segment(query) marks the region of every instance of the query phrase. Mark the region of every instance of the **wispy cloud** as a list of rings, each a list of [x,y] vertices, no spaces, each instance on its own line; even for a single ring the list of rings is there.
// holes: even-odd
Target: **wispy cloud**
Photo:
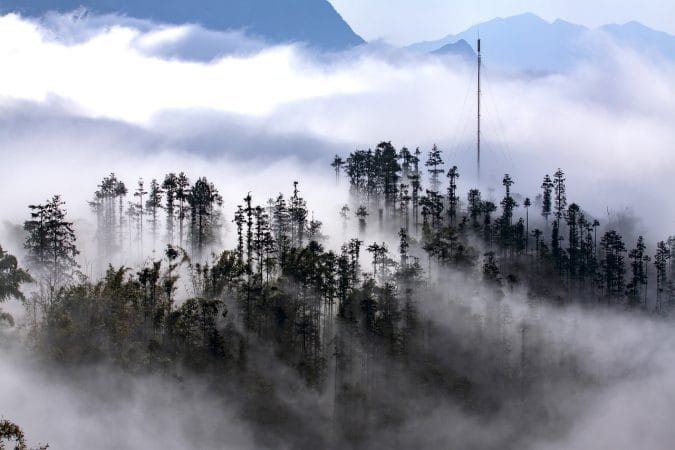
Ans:
[[[28,151],[68,158],[72,148],[92,158],[91,167],[99,167],[100,155],[186,153],[192,158],[250,159],[252,155],[269,160],[294,156],[301,160],[323,160],[326,164],[331,154],[374,145],[383,138],[397,145],[420,146],[426,151],[435,141],[445,150],[446,160],[461,166],[463,189],[474,184],[475,77],[473,68],[458,60],[406,54],[392,49],[367,49],[331,56],[317,56],[295,46],[263,47],[241,34],[214,34],[195,27],[166,27],[129,19],[59,16],[38,22],[11,15],[0,18],[0,54],[5,68],[0,75],[0,120],[7,133],[1,151],[7,155]],[[666,188],[675,167],[672,145],[675,140],[675,95],[669,87],[675,73],[672,63],[643,59],[640,55],[603,40],[604,56],[569,73],[539,77],[492,74],[488,60],[484,101],[484,175],[481,183],[498,191],[502,173],[509,172],[516,178],[518,191],[533,198],[543,175],[561,166],[568,174],[570,200],[580,202],[598,216],[635,204],[636,214],[656,214],[663,219],[650,224],[656,237],[663,238],[675,221],[675,203]],[[116,172],[123,165],[119,157],[104,156]],[[30,161],[34,171],[40,171],[41,159]],[[4,193],[16,180],[2,180]],[[237,40],[246,51],[233,52]],[[10,158],[12,164],[27,164],[18,158]],[[65,171],[80,169],[68,164]],[[85,156],[77,164],[87,164]]]
[[[214,181],[224,194],[226,217],[250,190],[259,202],[281,191],[289,192],[292,180],[301,180],[302,194],[330,232],[342,238],[337,210],[347,200],[346,187],[335,188],[329,157],[390,138],[397,145],[421,146],[426,152],[435,141],[445,150],[445,160],[460,165],[462,190],[474,185],[474,69],[458,60],[406,54],[390,49],[366,49],[330,57],[313,55],[296,46],[264,47],[241,34],[213,34],[195,27],[167,27],[121,18],[54,16],[39,23],[7,15],[0,19],[0,154],[3,172],[0,182],[1,218],[16,224],[26,219],[26,204],[42,201],[57,191],[63,194],[80,231],[88,228],[87,200],[104,174],[114,171],[131,185],[139,176],[147,179],[179,170]],[[675,200],[671,195],[675,158],[675,94],[670,87],[675,68],[605,42],[604,57],[566,74],[532,77],[493,73],[486,60],[484,187],[498,189],[503,172],[512,172],[518,192],[534,197],[543,174],[561,167],[568,171],[569,201],[579,201],[606,222],[606,209],[618,211],[629,205],[649,220],[634,229],[660,239],[675,231]],[[566,399],[567,385],[545,398],[553,410],[578,418],[579,407],[597,403],[571,424],[571,434],[522,439],[536,449],[662,448],[664,442],[672,442],[671,428],[659,418],[672,416],[672,338],[669,325],[647,319],[582,311],[541,309],[535,312],[558,342],[547,341],[542,351],[557,357],[562,342],[586,374],[603,383],[605,389],[576,391],[579,397]],[[210,400],[201,392],[178,392],[175,382],[150,378],[133,380],[121,398],[105,407],[60,378],[37,375],[35,366],[5,359],[0,362],[0,404],[35,437],[71,448],[95,446],[99,424],[130,429],[134,444],[159,437],[163,448],[194,446],[195,435],[188,425],[205,421],[212,433],[201,434],[205,448],[227,435],[236,449],[253,445],[248,428],[230,420],[237,414]],[[458,434],[475,446],[497,448],[516,429],[506,413],[487,425],[443,403],[407,423],[391,441],[436,449]],[[469,286],[464,276],[442,292],[455,292],[454,306],[437,299],[424,306],[444,335],[451,336],[466,325],[456,323],[462,299],[471,299],[474,317],[485,315],[488,305],[477,286]],[[514,322],[508,337],[517,346],[517,325],[529,312],[523,306],[530,300],[515,292],[502,301],[513,309]],[[98,382],[127,383],[126,376],[96,373],[86,391],[99,391]],[[93,425],[76,436],[64,434],[65,425],[78,421]],[[46,399],[59,408],[36,413],[35,404]],[[132,447],[122,434],[110,446]],[[185,408],[177,417],[171,414],[176,403]],[[305,401],[293,405],[317,404],[314,397]],[[191,409],[193,400],[205,410]]]

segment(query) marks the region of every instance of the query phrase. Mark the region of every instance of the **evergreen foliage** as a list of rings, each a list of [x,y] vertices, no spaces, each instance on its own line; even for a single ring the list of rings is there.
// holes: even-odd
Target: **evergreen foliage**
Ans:
[[[236,207],[232,218],[234,249],[219,249],[222,197],[215,185],[202,176],[192,184],[183,172],[153,179],[147,192],[141,179],[134,194],[133,215],[136,239],[142,241],[144,220],[149,221],[154,245],[164,220],[164,256],[146,260],[140,268],[110,265],[100,279],[64,277],[53,288],[33,331],[38,349],[64,367],[101,363],[113,364],[133,372],[189,370],[247,391],[259,383],[274,386],[274,374],[266,372],[266,363],[277,361],[312,391],[332,395],[331,438],[319,437],[297,448],[327,448],[339,441],[346,448],[366,447],[408,413],[404,399],[413,391],[430,402],[437,397],[448,398],[483,418],[506,406],[528,417],[548,410],[538,393],[552,382],[578,375],[579,367],[566,355],[540,358],[535,369],[536,342],[545,342],[546,325],[533,316],[516,325],[504,295],[517,287],[534,303],[548,301],[631,309],[631,313],[652,312],[671,314],[674,299],[672,258],[675,238],[658,243],[652,265],[647,242],[640,236],[629,252],[617,230],[606,229],[577,203],[568,204],[564,172],[543,179],[541,201],[543,221],[528,214],[533,201],[514,192],[515,181],[507,173],[503,178],[504,195],[499,203],[486,199],[477,187],[458,192],[459,169],[452,165],[447,176],[447,197],[435,183],[443,172],[440,150],[434,146],[427,162],[428,180],[419,171],[420,150],[397,149],[389,142],[382,142],[373,150],[357,150],[344,159],[337,155],[330,166],[349,180],[350,202],[337,210],[335,219],[343,222],[344,244],[336,247],[323,236],[322,222],[312,216],[296,180],[288,197],[281,193],[261,203],[249,192]],[[72,274],[77,267],[74,226],[66,220],[61,199],[56,195],[48,204],[31,206],[31,219],[25,223],[27,260],[38,282],[53,272]],[[99,187],[94,212],[102,227],[96,238],[116,243],[109,251],[121,246],[121,182],[112,173]],[[487,299],[485,312],[477,315],[469,297],[449,306],[462,330],[441,331],[431,320],[435,303],[454,295],[451,274],[480,286]],[[10,296],[23,298],[18,286],[31,280],[14,258],[0,250],[0,301]],[[263,425],[284,423],[283,412],[271,418],[257,411],[253,416]],[[265,397],[264,407],[276,405],[273,392]],[[513,330],[518,326],[521,343],[514,341]],[[440,357],[439,347],[452,356]],[[349,223],[351,211],[359,223]],[[533,410],[518,410],[524,403]]]

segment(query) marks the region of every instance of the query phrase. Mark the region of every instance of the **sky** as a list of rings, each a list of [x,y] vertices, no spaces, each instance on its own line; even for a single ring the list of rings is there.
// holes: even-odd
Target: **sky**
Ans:
[[[408,44],[420,41],[437,39],[449,34],[456,34],[475,24],[498,17],[506,17],[527,12],[534,13],[547,20],[552,21],[558,18],[590,27],[595,27],[610,23],[623,23],[635,20],[653,28],[675,34],[675,3],[671,0],[646,0],[639,2],[632,0],[461,0],[454,1],[441,0],[329,0],[355,31],[368,41],[381,39],[394,44]]]

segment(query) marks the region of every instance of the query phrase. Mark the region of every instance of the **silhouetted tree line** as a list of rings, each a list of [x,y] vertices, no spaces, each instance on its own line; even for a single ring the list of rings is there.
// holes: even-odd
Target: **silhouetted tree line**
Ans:
[[[509,306],[501,301],[504,289],[524,285],[532,298],[615,305],[667,314],[673,303],[675,238],[660,242],[652,259],[642,236],[630,250],[615,230],[598,231],[600,224],[576,204],[567,202],[564,172],[545,177],[533,206],[540,208],[542,221],[531,221],[532,201],[514,194],[515,181],[507,174],[503,179],[504,195],[498,204],[475,189],[467,190],[464,202],[457,186],[461,175],[456,165],[445,171],[441,150],[434,145],[421,169],[421,150],[396,149],[385,141],[374,150],[358,151],[332,162],[337,178],[345,171],[354,201],[339,211],[346,230],[353,210],[359,234],[336,249],[326,248],[321,222],[312,218],[298,182],[293,183],[291,193],[257,204],[250,193],[238,202],[233,217],[236,247],[213,253],[221,233],[223,196],[205,177],[192,183],[185,174],[167,174],[161,183],[153,179],[148,190],[140,179],[130,202],[124,203],[128,190],[113,173],[103,179],[90,203],[97,220],[97,242],[104,255],[127,251],[142,255],[143,237],[150,237],[153,248],[162,244],[139,269],[109,266],[100,280],[89,279],[79,271],[74,226],[67,220],[63,202],[57,195],[43,205],[31,205],[31,217],[25,224],[28,273],[18,267],[16,259],[0,250],[0,301],[10,297],[24,298],[19,287],[34,278],[48,287],[29,295],[34,339],[40,351],[64,366],[113,363],[133,372],[187,370],[213,376],[218,390],[226,378],[255,406],[249,418],[265,427],[291,428],[292,412],[286,409],[270,419],[267,409],[281,405],[275,389],[279,375],[266,370],[270,355],[293,371],[311,389],[332,395],[331,433],[318,433],[310,441],[296,442],[298,448],[371,447],[379,435],[409,418],[405,398],[420,397],[430,404],[443,397],[474,414],[488,415],[506,405],[521,405],[522,427],[530,427],[547,408],[540,395],[554,381],[582,375],[573,357],[561,350],[558,356],[543,357],[547,343],[546,326],[535,314],[515,324]],[[450,268],[467,275],[478,272],[484,281],[487,308],[479,316],[460,303],[448,307],[462,330],[435,326],[425,307],[450,294],[444,276]],[[380,242],[365,243],[376,217]]]
[[[377,210],[379,217],[386,216],[388,230],[410,230],[410,223],[414,224],[414,237],[419,238],[421,248],[439,264],[462,268],[473,267],[482,259],[486,277],[510,284],[523,284],[535,293],[556,292],[561,301],[607,302],[666,314],[675,302],[673,260],[675,253],[675,237],[657,243],[655,256],[648,255],[644,238],[640,236],[631,248],[616,230],[608,229],[598,236],[600,222],[586,213],[578,203],[568,203],[565,173],[560,168],[552,176],[544,176],[537,204],[544,220],[531,227],[530,209],[534,203],[526,197],[521,206],[511,190],[515,182],[508,173],[503,179],[504,194],[498,205],[484,197],[479,189],[469,189],[463,204],[457,186],[460,174],[456,165],[445,171],[441,152],[435,145],[426,159],[429,189],[422,187],[423,175],[420,170],[419,148],[413,156],[406,147],[397,152],[390,143],[382,142],[374,150],[352,152],[341,165],[349,180],[355,203],[359,205],[360,230],[366,230],[367,219]],[[447,190],[442,192],[439,177],[447,173]],[[398,196],[398,201],[386,201],[385,191]],[[388,179],[398,184],[385,189]],[[343,159],[336,156],[333,166]],[[649,286],[650,276],[655,281]]]
[[[199,178],[193,184],[184,172],[167,174],[161,182],[153,178],[148,189],[143,179],[138,179],[135,189],[131,192],[133,199],[124,202],[129,192],[125,184],[113,173],[103,178],[89,203],[97,219],[97,240],[99,247],[99,254],[108,258],[117,252],[136,252],[142,255],[145,235],[143,226],[149,227],[153,251],[156,250],[158,239],[162,238],[160,229],[163,215],[164,229],[163,242],[189,248],[192,253],[200,255],[209,247],[219,242],[219,231],[221,218],[219,209],[223,203],[222,197],[214,185],[205,178]]]

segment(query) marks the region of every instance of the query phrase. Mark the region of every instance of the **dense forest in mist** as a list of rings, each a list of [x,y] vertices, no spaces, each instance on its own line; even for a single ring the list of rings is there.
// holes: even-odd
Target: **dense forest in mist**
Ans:
[[[516,181],[505,173],[502,192],[459,191],[460,169],[445,161],[437,146],[425,152],[382,144],[333,158],[334,182],[349,190],[350,203],[336,206],[335,217],[314,218],[303,196],[303,180],[289,180],[289,192],[265,199],[250,193],[220,192],[212,181],[179,172],[128,182],[112,172],[93,187],[89,205],[96,235],[81,235],[67,212],[67,200],[58,195],[27,207],[21,230],[23,251],[13,255],[0,249],[0,301],[19,299],[26,308],[20,318],[1,312],[3,346],[19,345],[41,361],[43,369],[82,375],[81,371],[101,366],[133,376],[156,374],[186,389],[197,380],[207,384],[210,395],[225,402],[253,431],[257,448],[415,448],[524,449],[543,436],[560,436],[567,432],[587,393],[622,373],[605,374],[579,351],[576,316],[637,316],[668,323],[675,300],[675,236],[649,243],[641,236],[623,235],[567,197],[566,174],[560,169],[542,175],[540,192],[518,194]],[[0,444],[28,448],[21,428],[8,417],[0,425]],[[339,224],[340,236],[326,236],[322,221]],[[84,254],[79,244],[84,240],[95,242],[96,254]],[[230,448],[226,440],[203,447]],[[29,436],[33,440],[50,443],[50,436]],[[223,204],[237,204],[235,211],[224,211]],[[121,260],[138,262],[132,266],[116,264]],[[235,245],[223,250],[225,237]],[[152,448],[152,443],[138,443],[138,448]]]

